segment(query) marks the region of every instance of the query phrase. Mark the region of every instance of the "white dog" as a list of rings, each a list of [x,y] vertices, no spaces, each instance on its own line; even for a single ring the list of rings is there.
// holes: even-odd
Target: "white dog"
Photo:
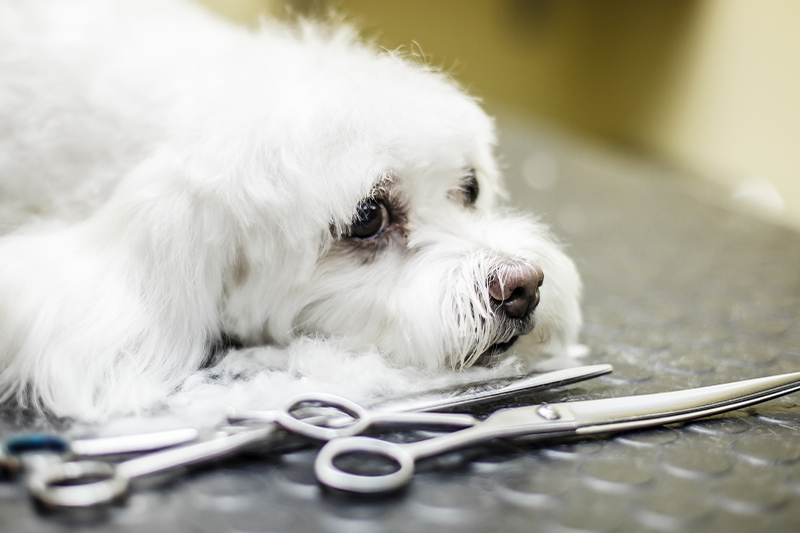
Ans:
[[[530,333],[540,351],[556,354],[574,341],[580,324],[580,281],[574,265],[539,223],[527,216],[494,212],[502,187],[493,154],[493,123],[474,101],[443,75],[415,62],[359,42],[347,27],[299,23],[295,28],[268,24],[255,33],[218,20],[194,5],[158,0],[0,0],[0,390],[3,399],[36,405],[59,415],[89,417],[136,411],[158,402],[205,363],[220,341],[285,344],[295,336],[312,334],[353,339],[377,348],[392,364],[458,369],[505,350],[518,336]]]

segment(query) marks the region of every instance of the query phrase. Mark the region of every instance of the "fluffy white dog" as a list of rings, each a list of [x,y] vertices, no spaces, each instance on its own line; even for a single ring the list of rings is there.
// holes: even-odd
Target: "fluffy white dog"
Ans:
[[[3,399],[36,405],[54,413],[85,418],[139,410],[160,400],[205,363],[221,341],[283,344],[302,334],[350,338],[377,348],[392,364],[459,369],[504,351],[518,336],[530,333],[540,351],[557,353],[574,340],[580,324],[580,281],[573,264],[540,224],[528,216],[495,212],[502,187],[493,154],[493,121],[447,77],[417,62],[362,44],[347,27],[301,23],[291,28],[269,23],[254,33],[219,20],[193,5],[163,0],[0,0],[0,385]]]

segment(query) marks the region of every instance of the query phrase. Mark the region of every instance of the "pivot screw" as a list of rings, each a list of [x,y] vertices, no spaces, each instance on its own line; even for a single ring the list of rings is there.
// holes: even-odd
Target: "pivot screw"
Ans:
[[[538,415],[547,420],[557,420],[561,418],[560,414],[556,410],[556,409],[549,405],[545,404],[540,406],[537,410]]]

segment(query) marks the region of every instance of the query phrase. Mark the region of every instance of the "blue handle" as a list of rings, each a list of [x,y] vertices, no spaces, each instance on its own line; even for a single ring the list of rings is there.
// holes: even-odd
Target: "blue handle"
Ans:
[[[69,442],[65,439],[59,436],[40,433],[33,433],[9,438],[4,445],[6,452],[10,455],[18,455],[33,452],[43,452],[64,453],[70,450]]]

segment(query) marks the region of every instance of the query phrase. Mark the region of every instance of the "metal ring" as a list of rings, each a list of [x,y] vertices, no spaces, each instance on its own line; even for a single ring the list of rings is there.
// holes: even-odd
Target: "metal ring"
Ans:
[[[28,480],[28,487],[31,493],[36,499],[45,504],[58,507],[87,507],[111,502],[125,494],[128,486],[128,478],[117,471],[114,465],[99,461],[74,461],[54,463],[50,464],[41,470],[33,472]],[[67,481],[78,480],[89,477],[105,477],[106,479],[83,484],[65,485],[56,485]]]
[[[341,490],[359,493],[375,493],[386,492],[397,489],[407,484],[413,476],[414,470],[414,459],[407,451],[397,444],[377,439],[365,437],[348,437],[333,440],[327,443],[319,452],[314,465],[316,478],[324,485]],[[360,475],[348,473],[337,468],[333,462],[335,458],[343,454],[356,452],[369,453],[382,456],[393,460],[399,465],[399,469],[392,473],[381,475]]]
[[[277,422],[286,429],[295,433],[305,436],[326,441],[341,437],[356,435],[364,431],[370,424],[367,411],[360,405],[352,401],[333,394],[319,393],[311,393],[291,398],[277,417]],[[332,407],[354,418],[354,423],[336,428],[326,428],[315,425],[296,418],[291,414],[292,410],[302,403],[316,403],[326,407]]]

